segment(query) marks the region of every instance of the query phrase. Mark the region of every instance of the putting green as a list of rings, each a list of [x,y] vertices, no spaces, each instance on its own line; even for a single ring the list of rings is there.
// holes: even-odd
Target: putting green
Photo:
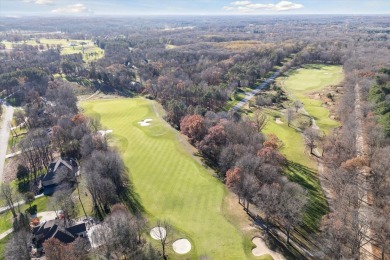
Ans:
[[[199,256],[206,255],[214,259],[249,259],[251,254],[247,241],[236,228],[223,215],[223,201],[227,192],[225,186],[215,178],[196,161],[180,142],[175,131],[164,122],[161,118],[157,117],[153,109],[152,101],[144,99],[116,99],[101,101],[88,101],[81,104],[87,114],[99,117],[103,126],[112,130],[123,156],[125,162],[131,173],[131,177],[137,193],[140,195],[141,201],[151,219],[167,219],[178,230],[186,235],[190,240],[193,248],[187,256],[195,259]],[[147,118],[152,120],[149,127],[142,127],[137,123]]]
[[[342,66],[328,65],[318,65],[315,64],[311,65],[307,65],[303,68],[289,72],[286,78],[280,78],[279,81],[292,99],[299,99],[303,104],[305,109],[311,116],[315,118],[319,127],[326,132],[328,132],[332,129],[338,126],[338,122],[330,118],[330,113],[328,109],[322,106],[322,102],[313,98],[309,97],[310,93],[321,90],[327,86],[339,84],[343,78]]]

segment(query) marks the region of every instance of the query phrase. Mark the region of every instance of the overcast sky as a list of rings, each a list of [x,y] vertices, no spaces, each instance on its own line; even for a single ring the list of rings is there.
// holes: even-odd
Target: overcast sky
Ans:
[[[390,0],[286,0],[245,0],[241,1],[217,0],[105,0],[107,1],[99,0],[0,0],[0,17],[12,16],[51,15],[145,15],[215,14],[221,15],[234,14],[337,14],[390,14]]]

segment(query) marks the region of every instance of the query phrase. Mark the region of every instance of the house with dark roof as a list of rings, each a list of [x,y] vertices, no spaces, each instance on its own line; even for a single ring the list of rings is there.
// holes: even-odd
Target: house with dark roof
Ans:
[[[51,238],[57,238],[60,242],[65,243],[71,243],[78,237],[87,237],[87,227],[85,222],[79,223],[74,224],[69,226],[64,226],[64,221],[59,219],[53,219],[55,220],[45,221],[40,224],[32,229],[33,243],[37,249],[42,248],[43,243],[47,240]]]
[[[66,172],[75,176],[79,176],[79,169],[78,165],[76,161],[72,159],[70,159],[60,158],[55,161],[54,161],[49,165],[48,172],[41,178],[40,185],[41,189],[43,189],[43,193],[46,195],[50,195],[50,194],[54,193],[55,188],[58,184],[58,178],[56,178],[57,173],[58,174],[63,174]]]

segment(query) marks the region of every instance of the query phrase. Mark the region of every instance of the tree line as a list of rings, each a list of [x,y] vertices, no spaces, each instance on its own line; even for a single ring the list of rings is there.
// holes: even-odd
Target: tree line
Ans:
[[[289,244],[291,231],[303,221],[303,215],[307,202],[306,191],[299,185],[288,180],[283,174],[283,170],[287,163],[286,158],[277,150],[284,145],[275,135],[264,136],[260,131],[266,122],[260,119],[255,121],[240,118],[224,112],[216,113],[209,111],[203,116],[197,114],[185,116],[182,120],[180,126],[181,132],[188,136],[190,142],[196,146],[203,157],[217,172],[220,179],[233,191],[238,195],[238,201],[243,207],[246,212],[250,214],[250,204],[254,205],[264,213],[267,233],[272,225],[284,227],[287,238]]]

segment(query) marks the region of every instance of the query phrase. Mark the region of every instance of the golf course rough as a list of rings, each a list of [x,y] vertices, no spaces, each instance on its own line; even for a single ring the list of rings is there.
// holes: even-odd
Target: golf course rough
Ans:
[[[223,216],[223,201],[227,191],[224,185],[210,174],[205,168],[196,161],[180,142],[175,131],[156,115],[153,109],[152,101],[145,99],[116,99],[110,100],[87,101],[80,104],[86,114],[100,118],[102,126],[113,130],[113,136],[117,140],[125,163],[129,170],[131,179],[151,222],[156,219],[168,220],[171,225],[191,240],[192,248],[188,255],[195,260],[199,255],[211,257],[213,259],[250,259],[251,251],[245,252],[244,247],[244,238],[235,226]],[[153,124],[160,126],[157,128],[140,126],[139,122],[145,119],[152,119]],[[174,237],[170,239],[178,239]]]

